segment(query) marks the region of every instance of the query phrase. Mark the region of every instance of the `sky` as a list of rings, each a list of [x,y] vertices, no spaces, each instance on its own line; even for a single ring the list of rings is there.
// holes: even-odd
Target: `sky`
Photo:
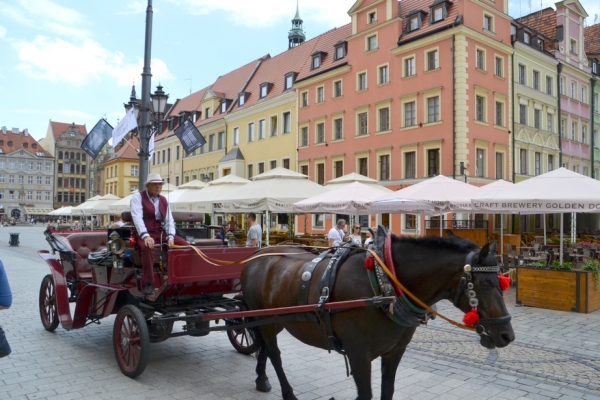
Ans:
[[[85,124],[88,131],[103,117],[114,127],[125,114],[123,103],[128,102],[133,83],[140,99],[144,49],[146,0],[0,0],[0,127],[26,129],[38,140],[46,135],[49,120]],[[160,82],[172,103],[214,82],[217,77],[266,54],[274,56],[288,49],[287,35],[296,10],[296,0],[153,0],[152,66],[152,93]],[[307,40],[333,28],[351,22],[347,12],[356,0],[298,0]],[[543,4],[530,4],[530,0],[510,0],[509,12],[514,18],[538,10]],[[600,0],[580,0],[589,15],[588,24],[593,24],[595,15],[600,13]],[[543,7],[554,6],[544,2]]]

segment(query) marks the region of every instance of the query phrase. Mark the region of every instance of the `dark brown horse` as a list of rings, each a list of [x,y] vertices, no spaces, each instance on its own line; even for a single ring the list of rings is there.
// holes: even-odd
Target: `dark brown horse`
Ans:
[[[504,347],[514,340],[514,334],[501,292],[497,273],[476,272],[478,266],[496,266],[496,243],[488,244],[481,249],[474,243],[454,237],[448,238],[427,237],[423,238],[409,238],[392,235],[386,246],[391,246],[391,260],[385,261],[390,268],[394,268],[399,281],[411,292],[428,305],[432,305],[441,300],[451,300],[463,312],[470,311],[468,291],[461,286],[465,265],[470,263],[474,268],[471,281],[478,303],[480,342],[485,348]],[[397,367],[416,329],[400,325],[392,321],[380,307],[362,307],[331,314],[333,332],[345,350],[357,389],[359,399],[371,399],[371,361],[381,356],[382,379],[381,399],[392,399]],[[313,253],[299,254],[300,249],[271,247],[260,251],[264,254],[285,252],[294,254],[263,257],[249,261],[242,272],[242,289],[245,301],[250,310],[292,306],[298,305],[298,296],[301,278],[305,265],[315,258]],[[256,390],[266,392],[271,389],[265,370],[267,357],[271,360],[280,382],[284,400],[296,399],[283,370],[276,337],[284,328],[299,340],[312,346],[327,349],[327,342],[319,325],[310,321],[288,321],[262,326],[256,329],[256,338],[260,345],[256,370]],[[373,297],[374,293],[364,265],[368,253],[361,249],[353,249],[339,268],[329,301],[339,301]],[[319,280],[328,263],[329,257],[319,263],[310,282],[308,303],[318,303],[320,295]],[[381,227],[375,240],[381,244],[383,231]]]

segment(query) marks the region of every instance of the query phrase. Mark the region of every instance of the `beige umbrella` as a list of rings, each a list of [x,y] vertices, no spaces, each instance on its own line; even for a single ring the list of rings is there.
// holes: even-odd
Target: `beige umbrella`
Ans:
[[[88,210],[94,207],[95,202],[99,200],[102,196],[98,195],[96,195],[85,202],[73,208],[72,207],[71,214],[74,215],[91,215]]]
[[[191,212],[214,213],[213,205],[216,199],[224,196],[251,181],[231,174],[224,177],[209,182],[207,186],[199,192],[186,191],[179,197],[171,201],[171,207],[174,212]]]
[[[179,186],[178,185],[178,189],[187,189],[185,188],[192,189],[199,189],[203,188],[207,186],[207,183],[201,181],[196,179],[186,183]]]
[[[121,200],[121,198],[112,194],[108,194],[102,197],[94,202],[93,206],[88,210],[92,215],[103,215],[110,214],[109,206],[117,201]]]

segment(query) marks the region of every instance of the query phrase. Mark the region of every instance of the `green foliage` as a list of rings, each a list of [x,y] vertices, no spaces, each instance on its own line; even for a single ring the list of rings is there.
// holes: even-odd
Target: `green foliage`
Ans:
[[[531,262],[526,264],[525,266],[530,268],[534,268],[539,269],[546,268],[546,262],[542,261],[534,261],[536,262]]]
[[[569,270],[573,269],[573,263],[571,262],[564,262],[562,265],[559,260],[554,260],[551,266],[555,270],[567,269]]]
[[[600,284],[599,279],[600,281],[600,261],[593,259],[589,259],[583,264],[582,268],[583,270],[587,270],[592,272],[592,275],[595,282],[595,286],[597,290],[598,289]]]

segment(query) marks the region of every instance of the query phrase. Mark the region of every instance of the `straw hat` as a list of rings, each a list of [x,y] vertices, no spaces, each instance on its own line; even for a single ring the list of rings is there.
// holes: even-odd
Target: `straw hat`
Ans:
[[[152,173],[150,174],[149,174],[146,181],[146,185],[148,185],[150,183],[164,183],[164,179],[157,173]]]

